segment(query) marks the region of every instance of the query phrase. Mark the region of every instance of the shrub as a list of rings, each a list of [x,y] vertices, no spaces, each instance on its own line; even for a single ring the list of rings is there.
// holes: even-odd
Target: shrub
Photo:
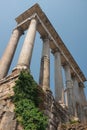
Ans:
[[[44,114],[44,113],[40,111],[38,107],[41,100],[38,94],[37,84],[34,80],[32,76],[31,76],[29,72],[22,71],[19,76],[18,80],[17,80],[15,85],[14,88],[14,94],[15,92],[13,99],[13,101],[15,105],[15,110],[17,121],[23,126],[24,130],[46,130],[47,124],[47,118]]]

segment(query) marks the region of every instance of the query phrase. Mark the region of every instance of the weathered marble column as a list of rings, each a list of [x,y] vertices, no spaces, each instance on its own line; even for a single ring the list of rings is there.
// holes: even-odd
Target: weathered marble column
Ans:
[[[55,99],[57,102],[64,103],[64,88],[63,81],[62,70],[61,59],[61,55],[59,50],[57,49],[53,50],[52,52],[54,55],[54,64],[55,78],[54,76],[55,80]]]
[[[44,91],[49,90],[50,90],[50,49],[49,42],[49,38],[42,38],[43,42],[43,46],[42,53],[41,61],[40,74],[39,83],[43,89]]]
[[[33,50],[34,42],[36,33],[37,23],[37,19],[33,18],[32,20],[31,18],[31,21],[26,35],[22,49],[18,60],[17,68],[21,68],[19,69],[23,68],[27,69],[30,68],[31,59]]]
[[[64,65],[65,74],[66,82],[66,86],[67,96],[66,101],[67,99],[66,103],[68,104],[66,104],[68,107],[70,112],[73,113],[72,110],[73,105],[72,102],[72,89],[73,85],[71,77],[70,67],[68,63]]]
[[[4,78],[7,74],[10,67],[10,65],[11,63],[16,49],[18,41],[22,33],[21,29],[15,28],[12,33],[10,40],[4,53],[0,61],[0,79]]]
[[[74,105],[73,114],[77,117],[78,117],[77,108],[76,107],[76,103],[79,99],[78,86],[79,88],[78,84],[78,80],[77,82],[76,76],[74,76],[72,77],[73,83],[73,107]]]

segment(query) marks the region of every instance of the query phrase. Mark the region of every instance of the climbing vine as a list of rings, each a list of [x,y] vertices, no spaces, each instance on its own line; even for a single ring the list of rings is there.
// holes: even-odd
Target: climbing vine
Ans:
[[[35,82],[33,78],[30,74],[29,72],[23,71],[22,71],[19,76],[18,80],[17,80],[15,85],[14,88],[14,94],[15,92],[13,99],[13,101],[15,105],[15,110],[17,121],[23,126],[24,130],[46,130],[47,124],[47,118],[44,114],[44,113],[40,111],[38,107],[41,101],[41,99],[38,95],[37,83]]]

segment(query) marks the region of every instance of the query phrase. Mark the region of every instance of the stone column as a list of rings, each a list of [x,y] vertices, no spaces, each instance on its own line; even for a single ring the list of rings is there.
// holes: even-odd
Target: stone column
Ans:
[[[74,77],[73,75],[72,81],[73,79],[73,107],[74,105],[73,114],[76,116],[74,117],[78,117],[77,109],[76,107],[77,101],[79,100],[79,96],[78,93],[79,95],[78,90],[79,85],[78,87],[78,82],[75,75]]]
[[[0,79],[4,78],[7,74],[10,67],[10,65],[11,63],[16,49],[18,41],[22,33],[21,29],[15,28],[12,33],[10,40],[4,53],[1,60],[0,61]]]
[[[43,46],[42,53],[41,62],[40,73],[39,84],[40,84],[44,91],[49,90],[50,90],[50,49],[49,42],[49,38],[42,38],[43,40]]]
[[[32,20],[31,18],[31,21],[26,35],[22,49],[18,60],[17,68],[22,69],[23,68],[27,69],[30,68],[31,59],[33,50],[34,43],[36,32],[37,25],[37,21],[34,17]]]
[[[64,88],[63,83],[62,70],[61,59],[61,55],[58,49],[56,49],[52,51],[54,55],[54,62],[55,76],[55,99],[57,102],[64,103]]]
[[[66,84],[67,97],[66,100],[67,100],[66,103],[68,104],[66,104],[68,107],[71,114],[73,113],[72,110],[73,105],[72,107],[73,103],[72,105],[72,88],[73,86],[71,76],[70,68],[69,64],[65,64],[64,67],[65,72]]]

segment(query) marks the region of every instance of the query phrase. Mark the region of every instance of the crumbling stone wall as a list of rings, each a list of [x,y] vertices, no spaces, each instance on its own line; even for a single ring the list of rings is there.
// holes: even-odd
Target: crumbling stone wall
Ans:
[[[19,73],[20,72],[15,72],[17,73],[12,73],[12,74],[5,78],[0,81],[0,130],[23,130],[23,129],[17,122],[15,116],[14,107],[14,103],[13,105],[11,97],[14,95],[13,88],[14,84],[15,86],[15,81],[17,80]],[[47,130],[58,130],[58,128],[61,123],[61,122],[65,122],[69,120],[69,114],[67,110],[62,107],[55,101],[51,91],[47,91],[45,94],[44,105],[44,112],[47,116],[48,114],[49,120],[49,124]]]
[[[70,115],[67,109],[62,107],[61,105],[56,102],[53,96],[51,91],[47,91],[45,97],[46,95],[45,106],[45,110],[46,116],[47,114],[49,118],[49,122],[48,129],[46,130],[60,130],[60,128],[59,128],[61,125],[61,123],[64,123],[69,121],[70,119]]]
[[[2,80],[0,82],[0,130],[22,130],[21,128],[17,123],[16,119],[15,119],[14,104],[12,102],[11,98],[14,94],[13,89],[14,83],[15,85],[15,80],[17,80],[18,76],[18,75],[17,73],[14,77],[14,75],[10,75]]]

